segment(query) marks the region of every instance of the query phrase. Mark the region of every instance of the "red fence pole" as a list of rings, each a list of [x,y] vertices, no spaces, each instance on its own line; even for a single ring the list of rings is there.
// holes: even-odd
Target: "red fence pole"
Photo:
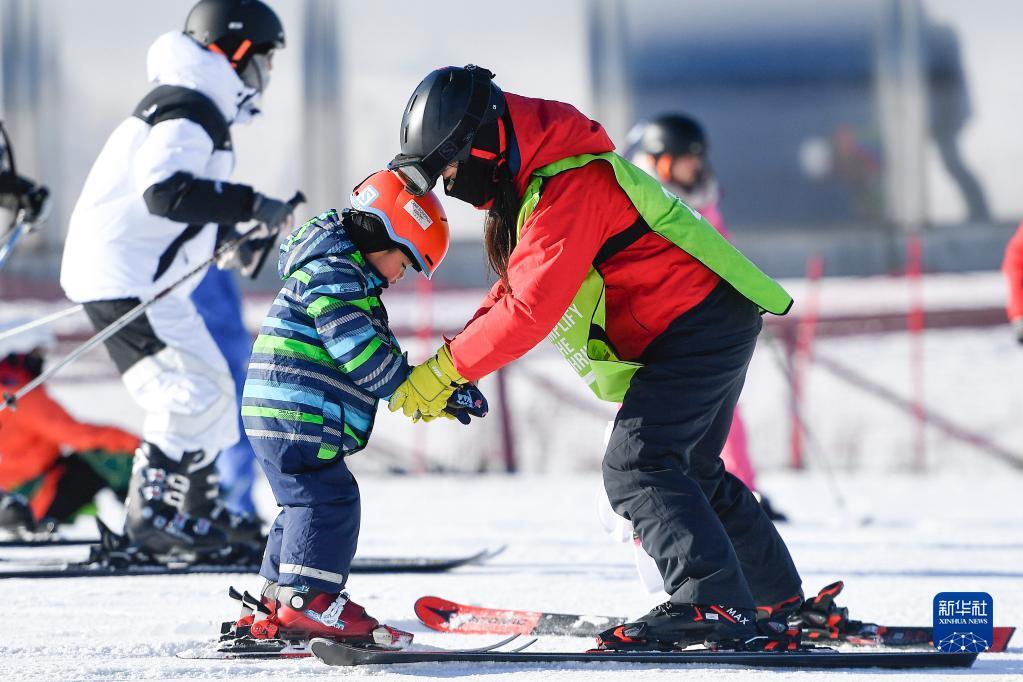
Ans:
[[[910,234],[907,239],[907,259],[906,272],[910,295],[910,306],[907,323],[910,341],[910,356],[911,390],[914,420],[915,424],[913,469],[919,471],[926,470],[926,422],[924,406],[924,387],[923,344],[924,312],[922,290],[922,240],[918,234]]]
[[[819,281],[823,272],[823,257],[813,256],[807,260],[807,273],[808,285],[803,313],[800,317],[797,326],[795,348],[792,358],[791,417],[791,467],[798,470],[805,468],[801,417],[803,384],[812,359],[813,346],[816,333],[816,324],[818,311]]]
[[[514,430],[511,422],[512,416],[512,411],[508,393],[507,380],[507,367],[496,370],[497,391],[500,408],[498,415],[500,420],[502,447],[502,455],[504,468],[507,473],[517,473],[517,461],[514,438]]]

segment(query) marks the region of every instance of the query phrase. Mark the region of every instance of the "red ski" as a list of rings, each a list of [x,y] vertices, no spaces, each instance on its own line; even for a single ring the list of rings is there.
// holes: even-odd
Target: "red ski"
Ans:
[[[591,637],[615,624],[628,621],[626,617],[566,614],[481,607],[461,604],[433,596],[423,596],[415,604],[415,612],[424,625],[434,630],[464,634],[498,634],[549,635]],[[868,646],[901,647],[930,645],[932,641],[932,627],[888,626],[865,623],[857,633],[848,633],[837,639],[826,640],[807,638],[807,643],[829,643]],[[994,640],[988,652],[1005,652],[1016,627],[994,627]]]

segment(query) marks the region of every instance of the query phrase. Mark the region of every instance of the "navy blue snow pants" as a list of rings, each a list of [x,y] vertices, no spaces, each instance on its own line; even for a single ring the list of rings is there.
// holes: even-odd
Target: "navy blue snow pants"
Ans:
[[[620,515],[631,520],[646,552],[655,560],[671,600],[678,603],[717,604],[744,608],[774,604],[801,592],[801,581],[783,540],[748,488],[738,478],[726,472],[720,458],[762,322],[756,306],[722,281],[704,301],[672,322],[645,350],[641,360],[645,365],[635,374],[616,419],[603,463],[604,484],[613,508]]]
[[[343,457],[339,457],[329,464],[295,474],[282,473],[280,443],[252,438],[253,448],[281,509],[269,533],[260,575],[283,586],[304,586],[329,592],[339,592],[345,584],[356,549],[360,525],[361,506],[359,488]]]

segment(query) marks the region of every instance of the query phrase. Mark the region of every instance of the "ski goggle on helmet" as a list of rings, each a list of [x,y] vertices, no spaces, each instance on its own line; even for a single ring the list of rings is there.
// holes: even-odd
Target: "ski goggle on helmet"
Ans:
[[[390,238],[409,258],[413,267],[429,279],[440,264],[448,251],[450,238],[447,216],[437,196],[429,190],[420,195],[414,195],[407,190],[403,181],[393,171],[383,170],[372,174],[352,191],[350,202],[353,210],[373,214],[382,222]]]
[[[406,106],[401,123],[400,136],[401,152],[388,164],[388,168],[399,175],[410,193],[420,196],[430,191],[448,164],[468,158],[474,138],[480,127],[497,119],[504,113],[504,95],[492,81],[494,74],[485,68],[470,64],[464,67],[445,67],[431,72],[416,88]]]

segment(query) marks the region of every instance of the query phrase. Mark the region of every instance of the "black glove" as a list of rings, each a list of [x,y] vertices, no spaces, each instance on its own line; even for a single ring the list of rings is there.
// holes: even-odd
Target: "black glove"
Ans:
[[[221,269],[238,269],[240,274],[253,279],[257,278],[267,257],[277,243],[278,231],[272,230],[262,223],[247,233],[249,236],[239,244],[222,255],[217,262],[217,267]],[[217,243],[218,249],[222,244],[232,241],[239,241],[244,234],[236,228],[229,226],[220,226]]]
[[[469,383],[461,386],[450,396],[444,411],[452,415],[461,423],[467,425],[471,422],[470,416],[478,418],[482,418],[486,416],[489,410],[489,406],[485,397],[475,384]]]
[[[258,193],[254,197],[252,218],[273,230],[288,230],[291,226],[293,212],[295,208],[291,203],[271,198]]]
[[[50,205],[49,198],[50,193],[47,187],[38,185],[26,194],[22,196],[21,203],[22,210],[24,210],[23,220],[27,223],[38,223],[43,221],[48,214]]]
[[[48,212],[49,206],[49,189],[42,185],[38,185],[26,178],[5,171],[0,174],[0,206],[15,211],[23,211],[22,220],[26,223],[37,223],[42,221]]]

